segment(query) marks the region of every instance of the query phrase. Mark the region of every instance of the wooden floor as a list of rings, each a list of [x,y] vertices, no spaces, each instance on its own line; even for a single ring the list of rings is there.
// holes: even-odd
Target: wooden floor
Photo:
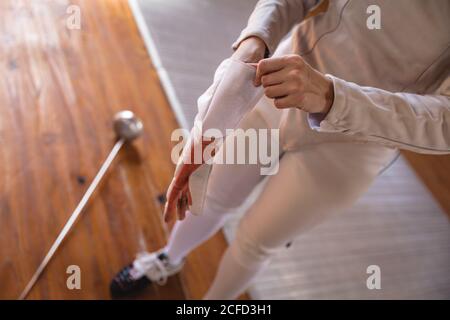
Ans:
[[[130,108],[143,120],[145,132],[142,138],[124,149],[90,202],[86,210],[30,294],[30,299],[109,299],[108,285],[112,276],[141,250],[154,250],[164,245],[168,230],[164,228],[161,218],[162,205],[157,197],[164,194],[174,168],[170,160],[170,134],[177,125],[138,31],[126,0],[79,0],[75,1],[55,0],[5,0],[0,2],[0,202],[0,298],[16,298],[23,289],[83,194],[115,142],[110,120],[116,111]],[[219,234],[190,256],[186,267],[179,277],[173,277],[165,287],[152,287],[136,298],[155,299],[201,298],[211,281],[220,257],[226,246],[223,235]],[[66,286],[66,267],[77,264],[81,269],[81,290],[69,290]],[[66,29],[67,8],[72,3],[81,8],[81,30]]]
[[[403,152],[403,154],[413,168],[420,179],[421,179],[450,218],[450,155],[429,155],[417,154],[410,152]]]

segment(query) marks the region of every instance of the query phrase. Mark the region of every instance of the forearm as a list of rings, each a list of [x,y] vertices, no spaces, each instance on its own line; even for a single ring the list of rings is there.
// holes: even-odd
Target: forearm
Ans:
[[[317,115],[309,115],[310,123],[316,130],[324,132],[341,132],[347,134],[361,134],[372,140],[395,147],[421,153],[450,153],[450,133],[449,129],[450,119],[450,101],[447,95],[422,95],[406,93],[394,93],[371,87],[365,87],[333,77],[334,89],[334,102],[328,114],[317,124]]]
[[[296,24],[301,22],[306,16],[310,10],[320,2],[319,0],[260,0],[256,6],[248,21],[248,25],[241,33],[239,37],[232,46],[235,50],[243,40],[251,36],[258,37],[264,41],[270,53],[273,53],[281,40],[292,28]]]

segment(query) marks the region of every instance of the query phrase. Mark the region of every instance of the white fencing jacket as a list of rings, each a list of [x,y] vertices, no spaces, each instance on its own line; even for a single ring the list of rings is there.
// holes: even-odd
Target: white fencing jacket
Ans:
[[[331,0],[326,11],[304,21],[308,13],[322,1],[304,0],[260,0],[249,19],[248,24],[232,47],[236,49],[240,42],[251,36],[257,36],[265,42],[271,54],[275,53],[282,38],[293,29],[291,52],[298,53],[314,68],[330,77],[334,84],[334,101],[328,115],[308,114],[295,108],[281,111],[274,109],[269,117],[278,113],[281,119],[280,126],[283,150],[295,150],[307,144],[334,141],[355,141],[372,142],[422,153],[450,154],[450,1],[446,0],[368,0]],[[197,120],[203,121],[203,129],[218,127],[222,129],[233,127],[263,94],[262,90],[252,87],[248,79],[237,86],[227,87],[224,83],[233,83],[242,79],[236,71],[244,67],[228,59],[218,69],[212,85],[199,99]],[[200,213],[207,184],[208,169],[202,168],[192,178],[191,189],[195,203],[193,213]],[[379,29],[373,27],[374,18],[379,24]],[[249,77],[250,70],[244,68],[245,77]],[[203,190],[198,196],[193,189]],[[230,108],[236,108],[237,112],[233,112]]]

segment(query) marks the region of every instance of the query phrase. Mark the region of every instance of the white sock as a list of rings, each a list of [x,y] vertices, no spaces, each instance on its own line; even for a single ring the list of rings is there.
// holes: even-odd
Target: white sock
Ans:
[[[163,250],[167,255],[171,264],[178,264],[190,252],[213,235],[224,225],[227,215],[212,215],[196,216],[187,211],[185,219],[181,221],[176,222],[172,230],[167,244]]]

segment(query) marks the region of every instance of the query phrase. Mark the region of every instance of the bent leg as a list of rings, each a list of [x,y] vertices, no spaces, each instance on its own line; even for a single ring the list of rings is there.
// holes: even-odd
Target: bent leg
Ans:
[[[235,238],[225,254],[213,283],[204,299],[233,299],[246,289],[251,280],[262,270],[270,255],[300,234],[324,220],[326,216],[339,211],[353,204],[356,199],[366,191],[379,172],[395,156],[395,150],[369,144],[343,143],[329,143],[313,146],[300,151],[286,153],[280,163],[279,171],[275,176],[271,176],[260,196],[241,221]]]
[[[195,216],[188,213],[183,221],[177,221],[172,231],[167,245],[165,249],[171,259],[178,261],[184,257],[185,255],[214,234],[222,227],[225,222],[227,214],[242,204],[254,188],[264,177],[260,173],[261,165],[214,165],[210,176],[204,210],[203,216]],[[254,108],[241,122],[239,127],[245,130],[251,128],[258,129],[279,128],[279,124],[281,113],[273,107],[267,98],[263,97]],[[285,54],[291,52],[291,38],[283,41],[277,48],[275,55]]]

